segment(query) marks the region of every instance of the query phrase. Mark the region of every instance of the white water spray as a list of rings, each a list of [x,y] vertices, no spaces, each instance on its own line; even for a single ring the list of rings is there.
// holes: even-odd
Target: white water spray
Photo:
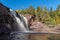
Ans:
[[[27,20],[23,15],[19,14],[19,17],[16,16],[16,12],[11,9],[10,8],[11,13],[15,18],[16,20],[14,21],[16,21],[18,25],[18,29],[20,29],[20,31],[25,31],[23,32],[28,31],[30,31],[26,29],[28,29],[28,24]],[[22,19],[19,18],[20,16],[21,18]],[[22,20],[22,21],[21,22],[21,20]],[[24,21],[24,22],[23,23],[23,21]]]
[[[20,14],[19,13],[17,18],[16,13],[16,12],[10,9],[11,13],[14,17],[16,22],[17,22],[18,31],[17,32],[18,35],[13,35],[16,37],[11,40],[27,40],[28,36],[27,34],[20,33],[20,34],[18,32],[19,31],[20,32],[29,32],[27,19],[22,15]],[[20,17],[20,18],[19,19],[19,17]],[[13,32],[13,34],[14,34],[14,33]],[[17,39],[18,38],[20,39]]]

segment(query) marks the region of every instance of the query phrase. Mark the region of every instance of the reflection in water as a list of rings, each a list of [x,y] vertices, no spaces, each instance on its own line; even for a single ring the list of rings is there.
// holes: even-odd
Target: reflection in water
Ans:
[[[60,36],[58,35],[53,35],[49,37],[48,36],[48,40],[60,40]]]
[[[60,40],[60,36],[59,35],[55,35],[54,33],[54,35],[50,34],[30,34],[30,36],[28,40]]]
[[[17,34],[11,35],[11,39],[14,40],[60,40],[60,35],[58,34],[28,34],[24,33],[21,33]],[[24,37],[24,35],[25,35],[25,36]]]

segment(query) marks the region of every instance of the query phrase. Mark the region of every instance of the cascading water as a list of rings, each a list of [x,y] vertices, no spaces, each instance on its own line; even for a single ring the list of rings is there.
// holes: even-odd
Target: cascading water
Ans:
[[[19,13],[17,18],[16,13],[16,12],[11,9],[10,8],[11,13],[9,14],[12,14],[14,16],[15,20],[18,25],[17,25],[19,30],[22,31],[29,31],[28,27],[28,23],[26,18],[20,14]]]
[[[9,8],[0,3],[0,40],[8,40],[10,37],[10,33],[15,32],[19,33],[18,32],[18,31],[21,32],[29,32],[28,27],[27,19],[23,16],[22,15],[17,13]],[[20,35],[15,35],[14,33],[14,36],[18,38],[19,36],[19,40],[26,40],[28,38],[26,37],[27,35],[21,33]],[[12,40],[16,40],[18,39],[12,38],[10,39]],[[2,33],[2,37],[1,35]]]
[[[27,19],[23,16],[20,14],[18,14],[18,17],[16,16],[14,11],[12,10],[10,10],[12,15],[13,15],[17,24],[18,30],[18,31],[15,32],[18,32],[19,31],[20,32],[29,32],[28,27]],[[11,39],[14,40],[27,40],[28,36],[29,35],[21,33],[18,35],[13,34],[14,36],[15,37]],[[15,33],[17,34],[19,33]]]

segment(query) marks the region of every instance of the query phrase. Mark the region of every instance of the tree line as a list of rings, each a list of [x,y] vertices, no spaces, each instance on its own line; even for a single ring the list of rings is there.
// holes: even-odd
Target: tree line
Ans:
[[[56,9],[57,10],[53,10],[51,6],[49,11],[46,7],[43,7],[43,8],[39,6],[35,9],[33,6],[29,6],[29,8],[22,10],[15,10],[19,13],[24,14],[29,14],[33,16],[35,15],[35,16],[39,18],[39,21],[48,25],[56,25],[60,24],[60,4],[59,4]]]

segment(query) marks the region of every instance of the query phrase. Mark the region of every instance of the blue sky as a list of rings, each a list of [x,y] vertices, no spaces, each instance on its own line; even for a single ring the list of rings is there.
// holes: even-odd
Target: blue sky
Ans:
[[[38,8],[36,7],[38,6],[44,7],[45,6],[49,9],[51,7],[55,10],[60,3],[60,0],[0,0],[0,2],[1,2],[8,7],[13,9],[14,10],[20,10],[25,9],[29,7],[31,4],[34,8]]]

